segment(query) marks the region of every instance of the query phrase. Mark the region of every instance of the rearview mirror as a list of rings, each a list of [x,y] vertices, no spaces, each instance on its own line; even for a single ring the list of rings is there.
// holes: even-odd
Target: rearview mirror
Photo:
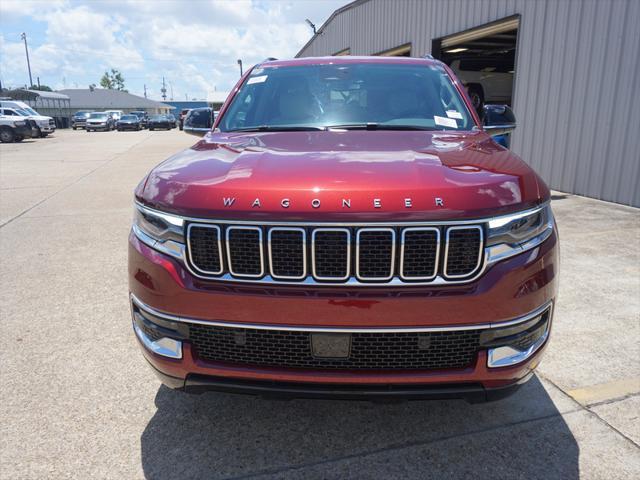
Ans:
[[[485,104],[483,108],[483,128],[488,134],[494,136],[509,133],[516,128],[516,118],[511,108],[506,105],[499,105]]]
[[[185,119],[183,129],[185,133],[201,137],[211,130],[213,123],[213,110],[209,108],[200,108],[191,110]]]

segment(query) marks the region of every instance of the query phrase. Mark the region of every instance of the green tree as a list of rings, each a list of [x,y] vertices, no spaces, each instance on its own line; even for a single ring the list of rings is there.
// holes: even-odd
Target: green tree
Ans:
[[[122,91],[126,91],[124,87],[124,79],[121,73],[117,70],[112,68],[110,71],[106,71],[100,80],[100,84],[103,88]]]
[[[31,90],[46,91],[51,92],[53,91],[52,88],[47,85],[41,84],[40,86],[36,85],[32,85],[30,88]]]

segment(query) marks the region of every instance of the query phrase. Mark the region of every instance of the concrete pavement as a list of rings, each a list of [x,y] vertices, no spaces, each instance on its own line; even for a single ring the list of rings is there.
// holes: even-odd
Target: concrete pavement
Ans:
[[[472,406],[460,401],[414,402],[384,405],[356,402],[301,401],[281,402],[219,394],[189,396],[162,388],[142,358],[131,330],[127,300],[126,245],[132,210],[132,190],[147,170],[168,156],[194,143],[195,139],[177,131],[92,133],[60,131],[50,138],[0,146],[0,478],[447,478],[640,478],[640,210],[556,192],[553,203],[562,241],[561,287],[551,343],[535,378],[512,397],[496,403]]]

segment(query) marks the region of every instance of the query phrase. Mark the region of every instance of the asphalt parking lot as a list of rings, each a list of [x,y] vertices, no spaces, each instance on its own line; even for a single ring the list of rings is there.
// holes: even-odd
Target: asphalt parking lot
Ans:
[[[131,328],[127,298],[127,238],[132,212],[132,190],[147,171],[164,158],[195,143],[195,138],[177,131],[92,133],[60,131],[50,138],[0,145],[0,248],[1,254],[0,331],[0,477],[13,479],[76,478],[505,478],[640,479],[640,210],[555,192],[553,202],[562,241],[561,287],[551,343],[536,376],[513,397],[492,404],[470,405],[461,401],[444,401],[374,404],[363,402],[297,401],[285,402],[218,394],[190,396],[162,388],[139,352]]]

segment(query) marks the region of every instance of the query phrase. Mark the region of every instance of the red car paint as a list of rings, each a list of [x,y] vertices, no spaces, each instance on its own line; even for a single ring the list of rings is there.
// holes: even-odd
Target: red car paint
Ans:
[[[186,217],[217,220],[304,222],[410,222],[466,220],[492,217],[530,209],[549,201],[550,193],[543,181],[518,156],[496,144],[484,131],[462,87],[449,69],[445,67],[468,106],[478,128],[474,131],[339,131],[228,133],[213,130],[191,148],[177,154],[154,168],[135,190],[136,202],[153,209]],[[132,233],[129,239],[129,289],[136,298],[158,311],[186,319],[281,326],[360,327],[440,327],[497,323],[515,319],[555,299],[558,273],[558,238],[555,230],[540,246],[489,266],[479,278],[464,284],[357,287],[335,286],[275,285],[212,281],[195,277],[182,262],[149,247]],[[193,374],[228,378],[330,384],[453,384],[477,382],[487,388],[513,384],[527,375],[537,364],[546,344],[522,364],[495,369],[487,368],[487,351],[481,349],[474,363],[465,369],[429,371],[332,371],[279,368],[262,368],[200,361],[187,340],[181,360],[168,359],[143,348],[145,357],[159,373],[181,379]],[[433,60],[387,58],[333,57],[270,62],[269,67],[335,63],[380,62],[428,64]],[[252,73],[248,71],[233,90],[216,121],[217,126],[239,88]]]

